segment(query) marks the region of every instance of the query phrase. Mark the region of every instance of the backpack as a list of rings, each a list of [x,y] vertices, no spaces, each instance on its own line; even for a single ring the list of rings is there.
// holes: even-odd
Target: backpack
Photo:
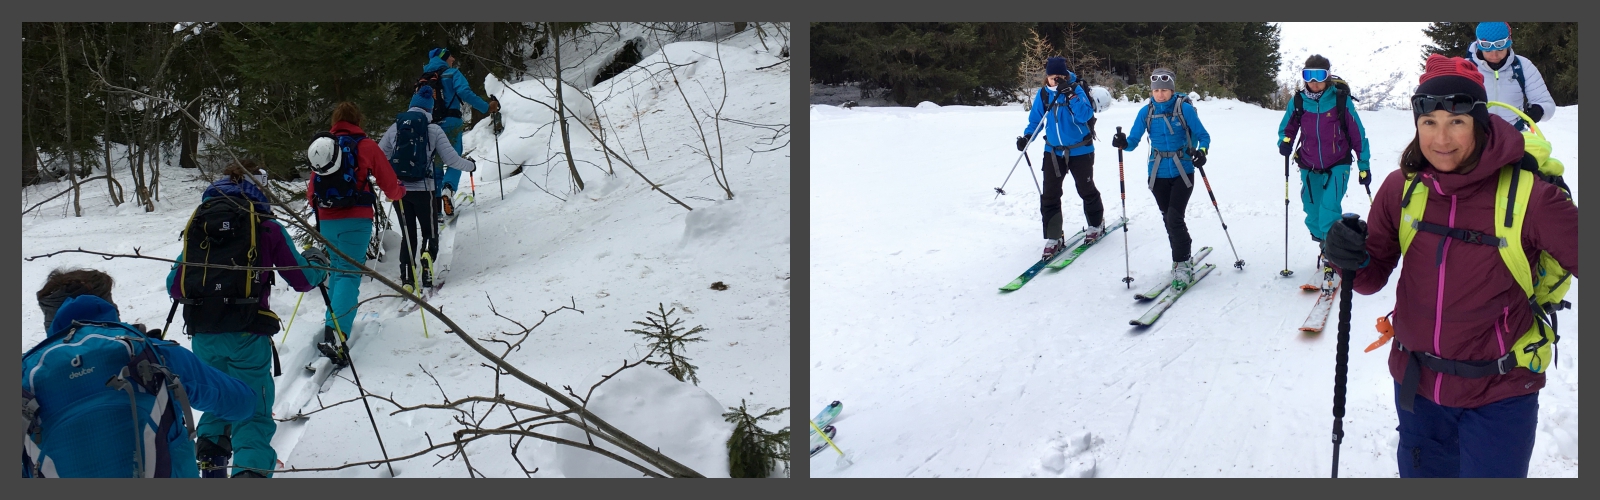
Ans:
[[[1153,96],[1146,107],[1145,130],[1152,130],[1153,119],[1158,117],[1163,118],[1169,133],[1173,133],[1171,120],[1176,119],[1185,132],[1185,147],[1180,151],[1173,151],[1169,152],[1157,151],[1152,142],[1151,151],[1154,169],[1159,162],[1159,158],[1169,157],[1180,164],[1178,170],[1180,178],[1184,181],[1186,186],[1192,186],[1192,182],[1181,166],[1182,160],[1191,158],[1191,152],[1197,145],[1192,135],[1192,130],[1187,124],[1182,109],[1183,105],[1187,103],[1191,108],[1195,105],[1193,97],[1185,93],[1175,92],[1173,97],[1177,100],[1169,113],[1157,114],[1153,111],[1155,103]],[[1154,185],[1156,172],[1152,170],[1148,177],[1150,188]]]
[[[233,196],[217,196],[203,202],[194,212],[182,233],[183,255],[178,263],[181,273],[178,304],[182,304],[187,334],[248,332],[269,335],[277,332],[278,317],[270,311],[260,309],[260,298],[273,282],[271,271],[246,270],[185,266],[190,263],[242,266],[258,266],[261,260],[257,243],[261,223],[272,216],[256,211],[256,206],[248,198]]]
[[[1327,80],[1335,94],[1336,100],[1335,108],[1339,118],[1340,127],[1335,132],[1342,134],[1344,130],[1344,125],[1348,118],[1347,104],[1349,100],[1359,101],[1359,99],[1351,94],[1351,89],[1348,83],[1338,76],[1330,74]],[[1303,92],[1295,92],[1293,99],[1294,110],[1293,120],[1298,123],[1305,111]]]
[[[432,163],[429,139],[429,121],[422,112],[408,111],[397,115],[395,126],[396,136],[393,152],[389,159],[392,168],[399,179],[413,182],[432,177]]]
[[[1520,62],[1521,58],[1512,53],[1508,53],[1507,57],[1510,59],[1513,78],[1518,84],[1523,97],[1522,107],[1526,107],[1531,101],[1527,95],[1525,76]],[[1513,124],[1518,130],[1522,130],[1534,122],[1531,119],[1519,111],[1523,108],[1510,108],[1510,106],[1504,106],[1518,111],[1519,121]],[[1470,51],[1467,59],[1471,60],[1473,57]]]
[[[195,477],[197,473],[193,450],[195,423],[187,394],[179,377],[170,371],[154,345],[178,345],[153,339],[126,323],[80,321],[22,354],[22,369],[24,473],[28,477]],[[190,449],[173,449],[174,442]]]
[[[424,72],[415,86],[414,91],[424,85],[428,85],[434,90],[432,116],[432,123],[441,123],[447,118],[452,117],[461,118],[461,112],[458,106],[452,107],[446,102],[443,83],[443,70],[430,72]]]
[[[315,205],[319,208],[345,208],[355,206],[372,206],[377,198],[363,172],[359,172],[357,157],[358,143],[366,138],[365,134],[337,135],[325,131],[316,133],[315,138],[329,137],[336,141],[340,157],[340,168],[328,176],[312,173],[312,186]]]
[[[1511,273],[1528,297],[1535,320],[1531,328],[1514,342],[1506,356],[1515,356],[1516,365],[1541,374],[1554,359],[1553,347],[1559,340],[1555,312],[1572,307],[1564,298],[1571,284],[1571,273],[1546,252],[1541,251],[1535,264],[1531,269],[1521,238],[1526,209],[1535,182],[1541,181],[1553,183],[1570,196],[1570,190],[1561,178],[1564,167],[1560,161],[1550,157],[1551,145],[1535,127],[1531,132],[1523,132],[1526,153],[1518,165],[1501,167],[1496,194],[1496,213],[1504,213],[1503,222],[1495,225],[1493,236],[1477,232],[1439,226],[1422,221],[1428,189],[1415,175],[1409,176],[1407,186],[1402,195],[1402,222],[1399,226],[1399,239],[1403,255],[1418,231],[1466,233],[1467,238],[1455,237],[1467,242],[1496,246]]]
[[[1081,96],[1090,102],[1092,108],[1094,108],[1094,103],[1091,96],[1083,86],[1081,79],[1073,84],[1067,94],[1067,103],[1070,114],[1070,102],[1079,96]],[[1083,140],[1075,144],[1064,146],[1068,150],[1090,144],[1096,139],[1095,126],[1098,118],[1092,116],[1086,123],[1090,131],[1085,135]],[[1045,89],[1041,87],[1037,99],[1042,101],[1045,100]],[[1053,106],[1056,104],[1052,102],[1048,106]]]

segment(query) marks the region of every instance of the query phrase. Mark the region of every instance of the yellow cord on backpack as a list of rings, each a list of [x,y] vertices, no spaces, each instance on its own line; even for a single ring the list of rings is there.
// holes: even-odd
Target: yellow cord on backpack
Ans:
[[[839,453],[841,457],[845,455],[834,442],[815,424],[814,420],[808,420],[813,431],[814,430],[834,449]]]

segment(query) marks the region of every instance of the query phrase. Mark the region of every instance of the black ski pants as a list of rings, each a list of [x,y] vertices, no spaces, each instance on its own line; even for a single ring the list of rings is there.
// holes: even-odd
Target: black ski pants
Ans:
[[[1041,209],[1044,239],[1062,239],[1064,234],[1063,227],[1064,223],[1061,206],[1064,193],[1064,181],[1068,174],[1073,178],[1078,195],[1082,199],[1084,212],[1088,225],[1092,227],[1103,224],[1103,207],[1100,194],[1093,181],[1094,153],[1068,157],[1060,156],[1048,151],[1043,156],[1041,166],[1044,176],[1043,191],[1041,197]]]
[[[437,224],[434,213],[438,208],[438,199],[429,190],[407,191],[402,199],[394,202],[395,209],[400,218],[399,224],[403,227],[401,249],[401,278],[403,283],[416,283],[412,268],[412,264],[419,248],[427,252],[436,258],[438,253]],[[422,239],[420,245],[416,245],[419,227]]]
[[[1163,217],[1168,236],[1174,262],[1185,261],[1191,258],[1191,239],[1184,220],[1186,208],[1194,189],[1193,184],[1186,186],[1182,178],[1173,177],[1171,178],[1157,178],[1151,188]]]

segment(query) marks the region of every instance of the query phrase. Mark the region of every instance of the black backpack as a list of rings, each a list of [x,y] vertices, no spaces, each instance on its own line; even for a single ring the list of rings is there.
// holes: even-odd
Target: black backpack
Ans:
[[[445,99],[442,71],[424,72],[413,90],[425,85],[430,86],[433,90],[433,108],[430,112],[432,116],[432,123],[440,123],[447,118],[451,117],[460,118],[462,114],[458,106],[452,107]]]
[[[260,266],[261,258],[258,237],[262,221],[271,218],[271,214],[256,211],[256,205],[246,197],[218,196],[204,202],[195,210],[182,234],[184,252],[178,264],[181,274],[178,304],[182,304],[187,334],[248,332],[270,336],[278,331],[278,316],[260,308],[261,295],[274,283],[271,271],[245,270],[192,266],[188,263],[239,266]]]
[[[336,140],[341,166],[339,170],[330,175],[312,174],[313,197],[317,208],[343,208],[355,206],[372,206],[376,201],[376,196],[365,175],[359,172],[357,160],[358,143],[367,137],[361,134],[337,135],[324,131],[316,134],[314,138],[328,137]]]
[[[392,152],[389,159],[392,168],[399,180],[416,182],[431,177],[433,165],[429,147],[429,122],[423,113],[412,111],[397,114],[395,126],[395,139]]]

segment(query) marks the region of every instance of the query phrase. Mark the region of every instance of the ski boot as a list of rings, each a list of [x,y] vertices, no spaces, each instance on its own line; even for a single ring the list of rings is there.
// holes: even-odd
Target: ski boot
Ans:
[[[1192,262],[1186,260],[1173,263],[1172,276],[1172,289],[1180,291],[1187,289],[1194,280],[1194,266]]]
[[[344,343],[337,337],[338,333],[334,328],[325,326],[325,337],[324,342],[318,343],[316,347],[322,355],[329,358],[336,367],[342,367],[349,365],[349,359],[343,347]]]
[[[1337,281],[1337,274],[1331,264],[1327,261],[1323,255],[1319,254],[1318,259],[1319,263],[1319,267],[1323,272],[1323,284],[1321,288],[1322,292],[1329,292],[1336,291],[1338,286]]]
[[[201,437],[197,440],[196,449],[197,464],[202,478],[227,478],[228,464],[231,458],[231,440],[226,436],[217,436],[221,443],[219,444],[206,437]]]
[[[1047,239],[1042,254],[1041,260],[1047,260],[1063,250],[1063,245],[1061,239]]]
[[[1086,245],[1090,245],[1094,243],[1104,236],[1106,232],[1104,222],[1101,226],[1087,228],[1083,244]]]
[[[423,288],[434,288],[433,279],[433,256],[428,252],[421,253],[421,283]]]
[[[453,191],[450,187],[444,187],[439,198],[439,209],[436,214],[436,222],[440,224],[445,223],[447,219],[452,218],[454,214]]]

